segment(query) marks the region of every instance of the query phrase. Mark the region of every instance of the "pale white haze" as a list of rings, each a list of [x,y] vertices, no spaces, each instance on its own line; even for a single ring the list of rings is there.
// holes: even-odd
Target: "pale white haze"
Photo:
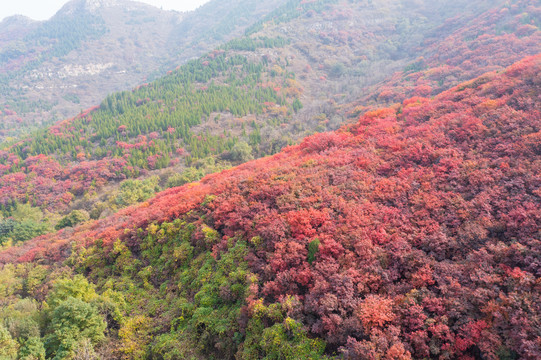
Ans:
[[[44,20],[48,19],[56,13],[69,0],[1,0],[0,11],[0,19],[4,19],[5,17],[18,14],[27,16],[35,20]],[[192,10],[209,1],[210,0],[141,0],[139,1],[167,10],[187,11]]]

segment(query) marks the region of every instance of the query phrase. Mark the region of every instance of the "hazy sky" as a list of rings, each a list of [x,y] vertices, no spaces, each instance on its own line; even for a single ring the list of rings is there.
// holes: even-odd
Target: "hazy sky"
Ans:
[[[2,4],[0,6],[0,19],[4,19],[5,17],[17,14],[21,14],[36,20],[43,20],[48,19],[56,13],[69,0],[1,0]],[[209,1],[210,0],[138,0],[158,7],[162,7],[166,10],[174,10],[183,11],[192,10]]]

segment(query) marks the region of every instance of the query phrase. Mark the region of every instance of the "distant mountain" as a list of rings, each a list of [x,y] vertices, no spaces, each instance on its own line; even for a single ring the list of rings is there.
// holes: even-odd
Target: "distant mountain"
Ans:
[[[0,110],[2,114],[1,128],[4,137],[18,134],[28,126],[34,126],[73,116],[84,109],[100,102],[107,94],[136,86],[179,65],[191,58],[196,57],[234,36],[283,2],[232,1],[214,0],[193,12],[183,13],[161,10],[142,3],[124,0],[73,0],[65,5],[57,14],[47,21],[37,22],[21,17],[6,18],[0,25]]]

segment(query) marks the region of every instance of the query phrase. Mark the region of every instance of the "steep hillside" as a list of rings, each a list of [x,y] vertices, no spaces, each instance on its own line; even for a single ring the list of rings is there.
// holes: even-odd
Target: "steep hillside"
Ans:
[[[193,12],[183,13],[164,11],[142,3],[125,0],[72,0],[48,21],[36,22],[20,17],[7,18],[0,25],[0,102],[2,138],[19,134],[28,127],[63,119],[76,115],[80,111],[98,103],[108,94],[134,87],[175,67],[214,48],[219,44],[237,35],[254,22],[282,4],[285,0],[263,2],[251,0],[224,1],[214,0]],[[242,11],[232,12],[240,7]]]
[[[9,328],[0,328],[13,353],[31,342],[50,356],[63,356],[83,348],[109,357],[270,359],[283,358],[312,359],[339,356],[354,359],[390,358],[536,359],[541,356],[540,318],[541,274],[541,177],[541,55],[525,59],[500,73],[492,72],[462,84],[431,99],[415,97],[394,106],[363,114],[356,123],[334,132],[314,135],[274,156],[246,163],[236,168],[205,177],[201,182],[171,189],[142,204],[123,210],[112,217],[44,237],[1,253],[2,263],[23,262],[20,266],[6,265],[0,273],[2,301],[11,310],[1,314]],[[41,330],[45,340],[19,332],[26,317],[26,328]],[[69,317],[81,308],[89,314],[87,322]],[[50,308],[38,307],[46,299]]]
[[[191,62],[168,76],[151,84],[146,84],[131,92],[118,93],[107,97],[100,106],[86,111],[74,118],[66,120],[34,133],[32,137],[14,144],[0,153],[0,166],[2,173],[0,180],[0,205],[6,217],[22,203],[57,213],[72,210],[79,205],[99,217],[103,208],[132,203],[115,197],[116,193],[102,192],[103,187],[109,183],[117,183],[122,180],[150,175],[161,175],[160,185],[175,186],[198,179],[203,175],[252,158],[252,147],[263,143],[259,129],[264,123],[277,129],[302,106],[298,99],[300,91],[292,75],[288,72],[272,73],[271,65],[263,60],[250,61],[245,57],[221,50]],[[261,46],[273,47],[284,43],[285,39],[261,39]],[[287,144],[287,140],[275,148],[262,148],[262,153],[272,153]],[[109,204],[104,204],[102,195],[110,195]],[[273,139],[267,139],[265,143],[270,145]]]

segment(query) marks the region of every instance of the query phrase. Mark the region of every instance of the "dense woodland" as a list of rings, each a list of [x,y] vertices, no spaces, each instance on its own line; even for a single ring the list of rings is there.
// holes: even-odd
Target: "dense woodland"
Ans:
[[[431,99],[417,97],[361,116],[357,123],[333,133],[314,135],[276,155],[205,177],[201,182],[171,189],[140,205],[123,210],[107,219],[38,239],[3,252],[0,259],[6,264],[1,272],[6,313],[4,336],[14,355],[18,349],[36,349],[58,359],[76,350],[129,357],[270,359],[342,357],[356,359],[392,358],[535,359],[541,356],[539,281],[541,275],[539,227],[541,223],[539,132],[541,128],[540,87],[541,57],[537,55],[512,66],[503,73],[488,73]]]
[[[541,6],[534,0],[480,3],[457,0],[455,4],[430,3],[431,19],[422,2],[320,1],[284,1],[238,37],[152,81],[128,91],[113,93],[95,106],[24,137],[9,139],[0,148],[0,359],[408,359],[537,359],[541,357],[541,232],[541,54]],[[201,33],[193,45],[237,31],[236,20],[223,18]],[[64,51],[99,33],[100,23],[91,21],[54,51]],[[38,41],[63,29],[52,21],[42,33],[28,31]],[[235,5],[247,13],[258,12],[252,1],[240,0]],[[375,15],[373,23],[358,22],[351,14]],[[1,53],[0,65],[15,59],[10,53]],[[1,115],[11,119],[18,114],[6,107]],[[212,16],[215,9],[209,4],[199,12]]]

